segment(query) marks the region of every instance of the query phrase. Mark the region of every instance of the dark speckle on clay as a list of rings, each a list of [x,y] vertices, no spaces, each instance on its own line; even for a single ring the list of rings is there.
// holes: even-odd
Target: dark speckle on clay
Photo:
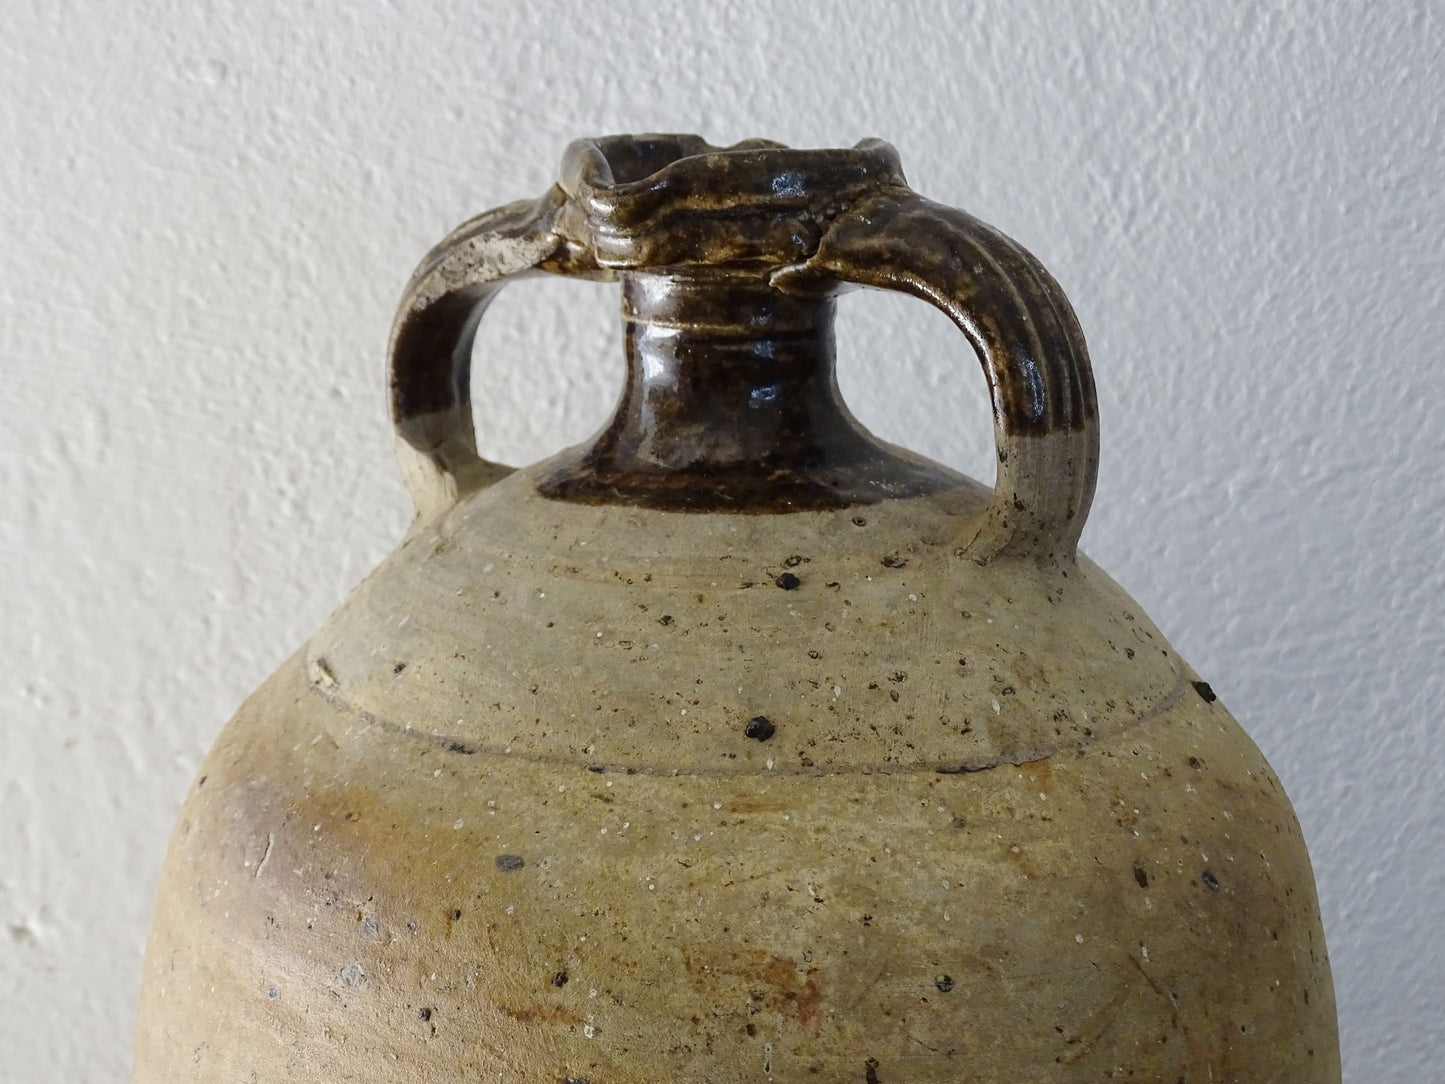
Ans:
[[[776,726],[766,716],[756,716],[747,723],[744,732],[746,737],[760,742],[764,742],[772,738],[776,732]]]
[[[784,590],[796,590],[801,584],[799,577],[790,572],[785,572],[777,577],[775,581],[776,586]]]
[[[526,864],[522,856],[513,854],[504,854],[496,857],[495,862],[497,868],[503,872],[512,872],[522,868]]]

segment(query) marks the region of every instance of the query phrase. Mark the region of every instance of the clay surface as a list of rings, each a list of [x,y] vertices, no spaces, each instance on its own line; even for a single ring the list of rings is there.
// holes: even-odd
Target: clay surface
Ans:
[[[521,471],[412,537],[228,726],[185,805],[169,862],[148,959],[136,1079],[648,1081],[949,1081],[1106,1079],[1120,1065],[1142,1080],[1337,1080],[1332,991],[1307,855],[1282,790],[1252,743],[1124,593],[1085,560],[1072,575],[961,562],[950,543],[982,499],[971,490],[854,510],[740,517],[587,507],[539,498]],[[777,728],[766,742],[745,733],[759,715]]]

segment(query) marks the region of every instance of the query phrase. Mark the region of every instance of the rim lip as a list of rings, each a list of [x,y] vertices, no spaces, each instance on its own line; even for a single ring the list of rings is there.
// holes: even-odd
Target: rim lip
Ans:
[[[683,205],[718,211],[746,206],[783,211],[862,191],[906,184],[896,148],[881,139],[867,137],[850,148],[798,149],[762,139],[750,139],[728,146],[715,146],[692,134],[638,134],[579,139],[569,145],[563,157],[559,187],[585,212],[595,228],[611,231],[639,225],[663,210]],[[616,178],[641,168],[648,172],[622,182]]]

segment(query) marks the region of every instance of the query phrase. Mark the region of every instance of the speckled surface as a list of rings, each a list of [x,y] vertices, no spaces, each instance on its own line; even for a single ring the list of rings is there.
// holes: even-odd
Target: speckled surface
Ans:
[[[317,1084],[395,1075],[436,1084],[483,1075],[538,1082],[902,1081],[1095,1080],[1117,1071],[1150,1080],[1338,1082],[1333,991],[1304,842],[1275,775],[1217,698],[1122,591],[1086,559],[1057,566],[1001,558],[980,566],[956,543],[976,532],[985,504],[972,489],[853,508],[766,515],[687,513],[560,502],[537,496],[529,469],[463,500],[453,513],[419,527],[228,725],[184,805],[159,896],[137,1035],[137,1082],[205,1081],[249,1072]]]
[[[484,20],[437,6],[179,10],[158,3],[94,12],[22,6],[12,14],[0,76],[0,113],[10,149],[0,162],[0,216],[11,255],[0,268],[8,416],[0,444],[0,590],[7,602],[0,769],[0,1062],[20,1080],[123,1080],[148,909],[170,825],[223,721],[396,542],[408,514],[387,439],[380,359],[396,294],[418,253],[460,216],[548,184],[560,148],[577,133],[672,127],[726,139],[763,131],[797,145],[836,145],[876,132],[899,145],[918,188],[983,216],[1026,242],[1062,280],[1084,323],[1098,368],[1106,453],[1085,548],[1122,581],[1248,728],[1289,788],[1313,854],[1338,991],[1347,1079],[1412,1082],[1432,1077],[1441,997],[1445,809],[1435,727],[1441,698],[1441,462],[1439,205],[1441,27],[1424,3],[1387,3],[1353,11],[1236,2],[1149,21],[1101,4],[898,5],[835,4],[796,34],[775,31],[778,6],[734,3],[632,12],[540,3]],[[614,296],[584,284],[535,283],[498,302],[477,363],[485,453],[528,462],[585,437],[606,419],[620,375]],[[946,320],[905,299],[865,295],[840,306],[841,381],[850,404],[872,429],[985,478],[992,449],[983,389]]]

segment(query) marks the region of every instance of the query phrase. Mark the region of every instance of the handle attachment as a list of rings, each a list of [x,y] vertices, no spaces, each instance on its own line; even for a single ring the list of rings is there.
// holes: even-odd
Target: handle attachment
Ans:
[[[514,279],[545,272],[593,278],[612,278],[612,273],[598,268],[586,247],[567,238],[562,221],[567,197],[556,185],[538,200],[517,202],[489,211],[462,224],[430,251],[413,274],[405,290],[392,329],[389,354],[390,405],[396,437],[396,453],[404,481],[420,518],[426,519],[443,512],[465,494],[486,487],[514,470],[478,455],[472,416],[470,389],[471,353],[480,319],[503,285]]]
[[[1085,341],[1068,300],[1038,260],[1006,235],[961,211],[933,203],[901,185],[859,201],[834,219],[811,259],[776,272],[773,282],[782,289],[803,288],[820,278],[902,292],[924,299],[948,315],[976,350],[990,386],[998,463],[994,494],[981,528],[965,550],[980,563],[1002,555],[1071,563],[1096,488],[1099,448],[1095,389]]]

